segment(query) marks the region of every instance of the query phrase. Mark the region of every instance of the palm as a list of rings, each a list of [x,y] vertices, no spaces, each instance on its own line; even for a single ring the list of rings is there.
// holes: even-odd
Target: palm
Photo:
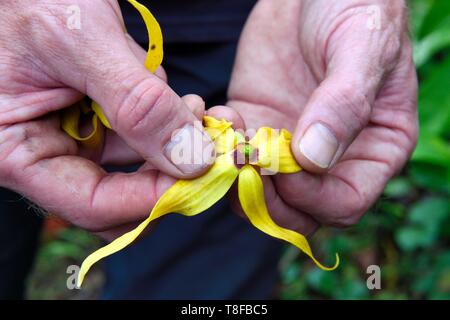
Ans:
[[[313,220],[329,224],[346,225],[354,222],[378,196],[386,182],[406,160],[414,145],[414,130],[410,131],[404,128],[413,128],[416,120],[415,103],[416,80],[414,70],[408,56],[410,48],[405,46],[400,54],[399,62],[381,87],[375,100],[368,124],[356,138],[331,171],[324,175],[314,175],[304,171],[293,175],[278,175],[266,181],[268,193],[272,190],[279,195],[267,195],[278,199],[278,204],[270,212],[291,227],[296,215],[305,219],[298,219],[302,231],[311,231],[304,224],[310,225]],[[269,2],[262,1],[255,9],[242,35],[229,93],[231,106],[237,110],[243,118],[247,128],[256,128],[267,125],[276,128],[285,128],[293,132],[306,105],[315,91],[327,77],[326,51],[340,43],[330,43],[333,39],[330,34],[320,37],[319,25],[304,17],[313,15],[316,21],[322,21],[320,14],[304,2],[285,1],[282,7],[273,8]],[[279,217],[285,213],[279,211],[288,211],[291,218]],[[342,99],[351,94],[350,90],[342,94]],[[329,15],[325,3],[320,8]],[[346,19],[358,19],[357,15]],[[328,1],[329,7],[334,5]]]

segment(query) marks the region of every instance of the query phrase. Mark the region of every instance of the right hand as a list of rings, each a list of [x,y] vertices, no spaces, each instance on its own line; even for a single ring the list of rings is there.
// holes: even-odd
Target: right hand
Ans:
[[[189,128],[198,119],[183,100],[160,78],[148,72],[143,65],[144,52],[126,33],[117,1],[61,0],[34,2],[3,0],[0,4],[0,185],[19,192],[47,210],[60,214],[65,219],[77,225],[93,231],[99,231],[138,220],[146,216],[164,188],[156,181],[165,180],[173,182],[172,178],[157,179],[161,172],[177,178],[189,178],[197,176],[206,170],[212,161],[212,155],[205,155],[200,162],[177,165],[171,162],[171,135],[178,128]],[[80,99],[86,94],[101,105],[114,130],[122,140],[147,161],[147,166],[158,170],[142,170],[134,174],[106,174],[98,165],[80,156],[80,147],[61,130],[58,116],[51,112],[67,107]],[[67,9],[74,5],[79,6],[81,15],[81,30],[72,30],[67,27]],[[196,145],[202,150],[209,149],[209,137]]]

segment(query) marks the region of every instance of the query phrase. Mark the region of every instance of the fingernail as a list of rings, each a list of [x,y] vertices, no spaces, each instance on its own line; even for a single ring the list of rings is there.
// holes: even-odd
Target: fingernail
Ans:
[[[304,134],[300,141],[299,148],[303,155],[314,164],[325,169],[330,167],[339,147],[339,143],[334,134],[324,125],[318,122],[311,125]]]
[[[164,148],[165,155],[183,174],[192,174],[200,171],[212,164],[215,158],[214,145],[209,136],[204,131],[200,125],[187,124],[181,129],[176,132]]]

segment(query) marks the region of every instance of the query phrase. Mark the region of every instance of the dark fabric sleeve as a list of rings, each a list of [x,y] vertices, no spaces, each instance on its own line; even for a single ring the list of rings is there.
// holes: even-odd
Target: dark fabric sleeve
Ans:
[[[8,190],[0,188],[0,273],[1,277],[0,286],[0,300],[23,299],[25,294],[25,285],[27,277],[32,267],[34,258],[37,250],[39,236],[42,224],[42,219],[38,215],[27,208],[28,207],[22,197]]]
[[[166,43],[180,42],[220,42],[235,41],[238,39],[243,26],[256,0],[188,0],[154,0],[152,1],[144,0],[139,1],[148,7],[157,18],[162,27],[164,38]],[[133,7],[125,1],[120,2],[128,31],[137,41],[143,43],[147,42],[147,36],[144,25],[139,15]]]

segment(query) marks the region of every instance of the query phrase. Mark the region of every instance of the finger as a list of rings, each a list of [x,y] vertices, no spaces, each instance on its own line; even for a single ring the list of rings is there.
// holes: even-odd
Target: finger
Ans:
[[[197,119],[197,120],[202,121],[203,117],[205,113],[205,101],[199,96],[194,94],[190,94],[182,97],[182,99],[188,107],[190,111],[194,114]]]
[[[294,174],[285,175],[281,174],[275,177],[276,187],[281,197],[290,205],[309,214],[322,224],[340,227],[346,227],[356,224],[362,216],[378,198],[381,194],[386,184],[399,169],[403,166],[412,150],[413,136],[406,135],[397,129],[378,127],[369,127],[364,129],[355,141],[348,149],[338,164],[325,175],[317,175],[304,171]],[[417,120],[414,120],[414,115],[412,111],[410,115],[404,114],[405,118],[400,122],[409,123],[413,127],[417,127]]]
[[[344,227],[356,224],[368,208],[378,199],[386,184],[392,176],[400,171],[411,154],[417,141],[418,129],[417,104],[417,77],[413,62],[411,45],[405,41],[398,65],[387,77],[385,84],[377,97],[371,119],[371,126],[366,127],[358,136],[350,146],[335,167],[326,175],[316,175],[303,171],[297,174],[285,175],[279,175],[275,177],[277,190],[286,202],[293,206],[310,214],[317,220],[323,224]]]
[[[137,221],[129,223],[104,231],[100,232],[96,232],[95,234],[103,239],[108,242],[111,242],[121,236],[133,230],[137,227],[138,227],[142,220]],[[153,230],[156,225],[158,224],[159,220],[153,220],[147,227],[139,236],[135,241],[137,241],[144,237]]]
[[[386,73],[391,69],[394,62],[398,57],[400,46],[398,34],[388,28],[380,30],[371,30],[365,26],[366,18],[357,16],[342,25],[329,40],[329,44],[326,54],[326,78],[312,94],[297,124],[292,145],[294,153],[300,165],[309,171],[320,173],[328,170],[337,162],[361,131],[368,124],[374,102]],[[361,33],[347,32],[347,23],[351,23],[351,29],[360,28]]]
[[[119,136],[114,132],[109,129],[106,133],[105,142],[99,163],[103,165],[119,165],[119,166],[135,164],[144,162],[144,159]],[[202,98],[196,95],[187,95],[182,98],[188,107],[200,122],[204,114],[205,104]],[[92,150],[90,150],[91,154]]]
[[[136,58],[140,61],[142,65],[144,65],[146,58],[147,54],[146,50],[141,47],[127,32],[125,36],[131,51],[132,51]],[[167,83],[167,75],[163,67],[159,66],[155,72],[154,74],[159,78],[165,82]]]
[[[133,149],[118,135],[114,132],[109,129],[106,133],[105,141],[101,158],[100,163],[103,165],[115,165],[119,166],[130,165],[144,162],[143,157]]]
[[[140,78],[137,70],[130,75],[121,75],[126,83],[119,80],[117,84],[121,84],[120,88],[113,89],[116,83],[107,84],[112,88],[105,91],[116,91],[118,95],[93,97],[104,106],[106,114],[109,118],[113,127],[125,140],[127,144],[162,171],[177,177],[192,177],[203,173],[213,161],[212,153],[207,151],[211,148],[212,142],[204,133],[201,123],[196,125],[197,119],[187,106],[185,102],[160,80],[155,78],[143,69]],[[180,149],[185,149],[184,154],[191,157],[184,157],[180,162],[174,157],[175,151]],[[100,81],[100,87],[104,86],[104,82]],[[95,95],[103,90],[99,89]]]
[[[383,162],[369,161],[348,160],[339,162],[327,175],[317,175],[304,171],[294,174],[275,176],[276,187],[281,197],[290,205],[309,214],[322,224],[337,227],[346,227],[356,224],[363,215],[380,195],[391,174]]]
[[[3,128],[0,132],[0,141],[7,137],[7,142],[1,143],[0,179],[3,186],[14,190],[28,198],[39,206],[51,212],[76,225],[91,231],[103,231],[115,226],[140,220],[146,217],[157,200],[166,189],[175,182],[173,178],[163,177],[155,170],[147,170],[129,174],[119,173],[109,174],[89,160],[76,156],[78,151],[76,143],[59,129],[59,122],[57,117],[50,118]]]
[[[166,184],[161,185],[158,180],[158,174],[155,170],[128,174],[120,173],[108,174],[88,160],[71,156],[62,156],[40,161],[29,167],[18,178],[19,186],[18,191],[25,196],[40,206],[60,216],[73,224],[90,231],[97,232],[108,230],[116,226],[138,221],[147,217],[159,197],[170,185]]]
[[[106,2],[95,3],[96,11],[88,3],[80,2],[80,9],[85,15],[82,32],[65,31],[63,38],[59,33],[55,40],[45,34],[39,35],[49,42],[58,41],[51,57],[47,51],[42,53],[52,70],[55,77],[63,83],[84,93],[100,104],[112,128],[135,150],[146,160],[163,172],[179,178],[190,178],[203,173],[212,163],[214,158],[212,142],[185,103],[164,81],[149,72],[135,55],[136,50],[131,48],[120,21]],[[52,7],[55,18],[54,24],[59,26],[58,19],[60,13],[63,17],[65,13],[59,6]],[[81,43],[83,47],[73,47],[74,43]],[[57,45],[61,40],[65,45]],[[178,155],[182,153],[184,155],[181,159]]]

